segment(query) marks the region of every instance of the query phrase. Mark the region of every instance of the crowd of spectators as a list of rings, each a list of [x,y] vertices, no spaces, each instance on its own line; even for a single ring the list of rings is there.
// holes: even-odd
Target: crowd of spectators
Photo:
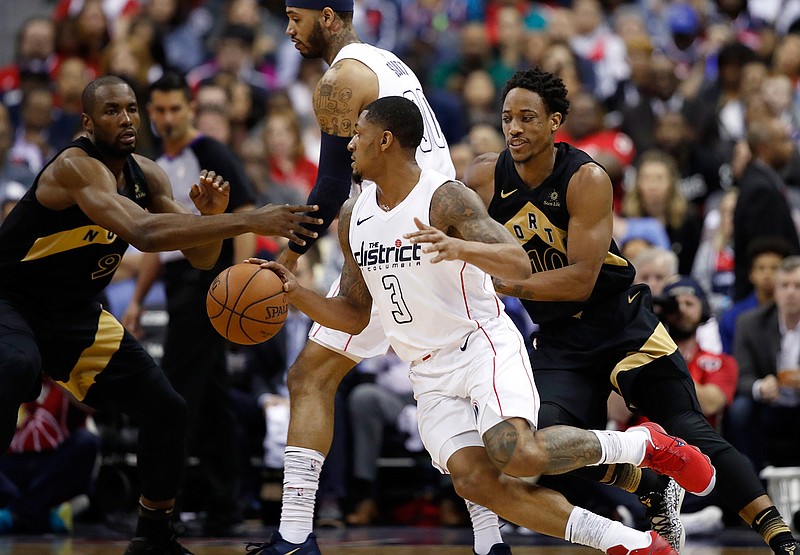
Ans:
[[[725,356],[725,368],[738,367],[738,385],[713,396],[715,425],[757,465],[800,465],[800,433],[791,425],[780,434],[760,434],[761,426],[778,429],[797,413],[800,378],[776,376],[779,370],[800,368],[796,255],[800,253],[800,0],[769,2],[737,0],[355,0],[354,23],[362,40],[396,52],[419,76],[450,145],[459,178],[474,156],[505,148],[500,128],[500,90],[514,71],[537,64],[561,77],[569,89],[570,115],[556,137],[588,152],[611,175],[615,201],[614,237],[638,269],[637,280],[650,284],[658,307],[669,306],[662,293],[669,283],[689,279],[703,307],[696,340],[685,349]],[[303,59],[283,32],[286,22],[282,1],[269,0],[57,0],[50,10],[24,22],[17,33],[13,63],[0,68],[0,202],[4,215],[32,183],[36,173],[81,130],[81,90],[94,78],[108,73],[129,80],[142,105],[138,152],[156,159],[163,145],[147,117],[147,88],[168,70],[182,73],[193,91],[196,129],[226,144],[240,161],[258,203],[302,203],[316,178],[320,132],[312,111],[312,92],[325,67],[320,59]],[[409,420],[409,392],[391,377],[398,367],[391,355],[360,367],[343,385],[337,408],[343,415],[332,452],[355,465],[326,463],[321,505],[329,522],[359,524],[402,520],[404,513],[382,507],[374,441],[401,438],[400,447],[413,455],[421,450]],[[299,351],[310,323],[292,312],[283,333],[271,343],[250,349],[232,346],[229,372],[237,399],[250,399],[258,409],[255,420],[242,414],[243,460],[260,457],[267,467],[280,468],[287,410],[285,372]],[[326,292],[342,261],[334,234],[327,235],[308,256],[307,280]],[[436,477],[423,486],[442,522],[458,522]],[[766,333],[773,350],[756,357],[749,349],[768,340],[742,335],[739,316]],[[243,479],[243,514],[264,500],[258,480]],[[285,245],[273,238],[259,238],[255,249],[260,257],[274,258]],[[532,326],[514,299],[505,299],[526,333]],[[109,305],[125,308],[124,290],[119,284],[109,295]],[[137,263],[131,263],[119,278],[134,279]],[[360,411],[369,412],[374,422],[359,418]],[[163,293],[149,303],[163,303]]]

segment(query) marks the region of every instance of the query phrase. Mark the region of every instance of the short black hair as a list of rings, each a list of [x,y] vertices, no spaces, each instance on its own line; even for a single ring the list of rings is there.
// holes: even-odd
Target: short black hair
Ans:
[[[567,98],[567,89],[561,78],[554,74],[547,72],[537,66],[532,68],[518,71],[507,81],[502,93],[502,102],[504,102],[507,95],[512,89],[521,88],[537,93],[542,99],[549,114],[557,112],[562,113],[562,123],[566,120],[570,104]]]
[[[150,85],[149,90],[150,96],[155,91],[165,92],[182,91],[187,101],[192,101],[192,92],[186,80],[182,74],[172,71],[168,71],[161,76],[160,78]]]
[[[781,236],[760,236],[751,240],[747,247],[745,255],[748,262],[748,267],[751,269],[756,258],[764,254],[776,254],[782,259],[792,255],[798,254],[790,242]]]
[[[366,120],[392,133],[398,141],[401,147],[405,149],[415,149],[420,145],[424,131],[424,126],[421,112],[414,102],[400,96],[387,96],[376,100],[367,105],[364,109],[367,111]]]
[[[124,79],[118,76],[110,75],[104,75],[90,82],[85,88],[82,93],[81,99],[83,112],[90,115],[94,110],[96,99],[96,92],[99,88],[107,86],[125,85],[133,90],[130,84]]]

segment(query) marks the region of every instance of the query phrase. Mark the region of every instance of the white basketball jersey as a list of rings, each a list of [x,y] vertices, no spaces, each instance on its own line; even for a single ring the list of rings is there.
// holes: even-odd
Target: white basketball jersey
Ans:
[[[455,176],[455,169],[452,162],[448,146],[439,124],[423,92],[420,82],[408,66],[391,52],[363,43],[353,43],[342,48],[333,61],[332,65],[344,59],[355,59],[370,68],[377,76],[379,87],[379,97],[394,96],[402,96],[414,102],[422,113],[424,124],[424,132],[422,141],[416,152],[416,161],[422,169],[435,169],[452,180]]]
[[[496,294],[490,276],[476,267],[461,261],[445,261],[434,264],[430,262],[434,255],[422,253],[423,247],[404,238],[404,234],[417,230],[414,217],[428,225],[431,199],[435,191],[449,178],[434,170],[423,170],[419,183],[399,205],[387,213],[377,205],[377,185],[371,184],[365,188],[355,203],[350,223],[349,236],[351,249],[379,312],[382,324],[390,343],[399,357],[408,362],[419,360],[433,351],[462,342],[467,335],[481,327],[489,320],[499,316],[504,307]]]

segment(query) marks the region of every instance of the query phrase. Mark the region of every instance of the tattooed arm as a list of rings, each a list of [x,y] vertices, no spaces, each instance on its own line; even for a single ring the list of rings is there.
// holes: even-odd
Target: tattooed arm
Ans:
[[[463,260],[479,268],[492,275],[508,279],[522,280],[531,275],[531,266],[527,255],[505,228],[491,218],[479,196],[459,182],[449,181],[437,189],[431,201],[430,216],[431,225],[427,226],[416,220],[419,231],[405,235],[414,243],[427,243],[423,251],[438,253],[431,261],[435,263],[445,260]]]
[[[347,145],[354,131],[354,124],[364,107],[377,98],[379,94],[377,76],[365,65],[355,59],[344,59],[329,68],[320,80],[313,94],[313,107],[321,132],[320,154],[316,181],[309,195],[310,204],[319,206],[319,210],[313,215],[322,219],[322,224],[308,227],[321,236],[336,217],[341,207],[351,194],[351,160]],[[292,271],[296,265],[297,260],[316,240],[312,237],[304,236],[306,243],[301,245],[291,243],[278,260]]]
[[[322,326],[357,335],[369,324],[372,302],[372,297],[352,254],[349,242],[349,233],[350,221],[355,197],[344,204],[338,225],[340,241],[345,261],[341,276],[338,296],[325,298],[314,291],[300,285],[293,274],[284,266],[276,262],[263,262],[261,266],[275,271],[281,278],[290,303]]]

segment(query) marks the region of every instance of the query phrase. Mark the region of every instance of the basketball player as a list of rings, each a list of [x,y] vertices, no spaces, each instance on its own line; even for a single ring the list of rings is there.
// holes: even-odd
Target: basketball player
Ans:
[[[650,291],[646,285],[631,286],[636,271],[621,255],[612,238],[612,188],[608,175],[587,154],[567,144],[554,142],[554,135],[568,114],[567,92],[562,80],[538,68],[518,72],[508,81],[503,92],[502,125],[507,145],[505,152],[478,157],[464,179],[481,196],[491,216],[509,230],[528,253],[535,273],[525,280],[495,279],[497,291],[521,298],[532,319],[540,325],[531,359],[542,401],[539,419],[541,429],[559,423],[588,429],[606,424],[606,401],[612,389],[620,393],[628,404],[669,431],[686,439],[708,455],[719,472],[718,489],[721,498],[762,536],[776,554],[794,553],[797,543],[764,489],[749,461],[718,435],[703,416],[687,366],[674,343],[651,309]],[[655,478],[630,465],[591,468],[590,478],[614,484],[645,497],[658,488]],[[678,551],[679,538],[669,538]]]
[[[152,161],[134,154],[140,117],[134,91],[122,79],[109,76],[93,80],[82,93],[84,136],[71,143],[48,164],[0,228],[0,444],[5,450],[13,435],[20,403],[38,398],[43,370],[89,407],[118,409],[132,416],[140,426],[138,464],[142,482],[137,532],[124,553],[168,555],[190,553],[176,541],[169,523],[183,468],[185,443],[186,405],[148,354],[95,299],[111,279],[129,243],[144,252],[181,249],[195,267],[211,268],[219,254],[222,239],[247,232],[282,236],[302,242],[297,233],[312,233],[299,224],[319,221],[300,213],[314,206],[268,206],[249,212],[222,215],[228,204],[228,185],[221,176],[203,171],[190,196],[201,215],[193,215],[173,198],[167,175]]]
[[[419,168],[414,153],[423,137],[423,117],[414,103],[400,96],[387,96],[370,103],[360,115],[350,145],[354,178],[371,180],[359,196],[346,202],[340,215],[339,238],[345,260],[338,295],[323,299],[311,289],[304,288],[287,269],[276,262],[261,262],[281,276],[290,302],[320,324],[357,334],[369,324],[373,303],[378,305],[380,321],[396,354],[410,365],[420,435],[437,469],[451,474],[456,491],[466,499],[490,508],[505,519],[537,531],[611,553],[677,553],[655,532],[644,533],[570,505],[562,495],[519,479],[547,473],[560,473],[598,462],[626,462],[649,466],[668,473],[692,491],[703,494],[713,489],[714,471],[707,458],[696,449],[654,427],[635,427],[626,432],[586,431],[564,426],[535,432],[539,402],[524,341],[494,292],[489,274],[519,281],[532,272],[526,252],[490,217],[477,194],[435,170]]]
[[[451,178],[456,176],[446,141],[415,74],[392,53],[361,42],[352,25],[354,0],[285,0],[289,21],[286,32],[304,58],[323,58],[330,66],[318,83],[313,96],[314,111],[321,129],[321,143],[318,177],[307,203],[321,206],[318,214],[325,222],[320,226],[311,228],[322,233],[328,227],[351,192],[350,155],[347,148],[358,115],[368,103],[382,96],[401,95],[414,101],[424,112],[425,134],[416,154],[420,167],[437,170]],[[386,353],[389,345],[375,313],[370,326],[357,336],[315,325],[309,335],[310,339],[288,372],[287,382],[290,398],[290,420],[285,454],[281,522],[272,546],[265,548],[267,555],[289,553],[304,554],[293,550],[307,544],[310,553],[317,553],[313,530],[314,507],[323,463],[329,451],[333,436],[335,394],[343,377],[362,360]],[[469,510],[475,536],[475,552],[479,555],[511,555],[510,547],[502,542],[497,517],[474,503]],[[314,240],[310,238],[305,246],[292,245],[278,257],[289,269],[294,269],[298,258]]]

